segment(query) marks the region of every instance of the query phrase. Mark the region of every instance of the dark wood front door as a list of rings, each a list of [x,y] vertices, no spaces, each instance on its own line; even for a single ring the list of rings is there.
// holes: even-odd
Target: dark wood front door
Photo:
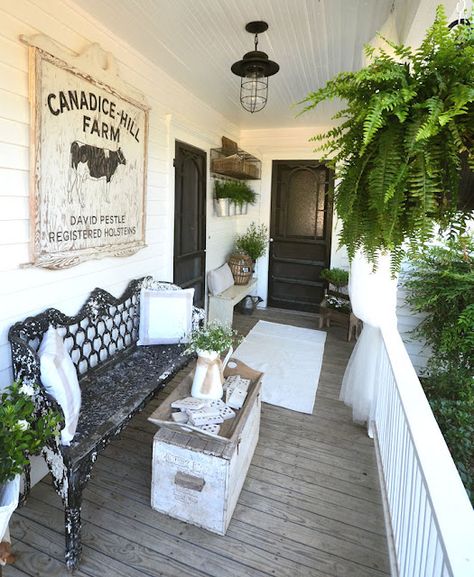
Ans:
[[[333,188],[333,173],[323,164],[317,161],[274,161],[272,175],[272,200],[270,234],[269,292],[268,301],[269,306],[298,310],[317,312],[324,295],[325,284],[320,275],[321,269],[329,267],[330,257],[332,213],[331,195]]]
[[[175,212],[174,235],[174,283],[184,288],[195,288],[194,301],[195,306],[204,307],[205,273],[206,221],[206,169],[207,163],[206,152],[181,142],[176,141],[175,148]]]

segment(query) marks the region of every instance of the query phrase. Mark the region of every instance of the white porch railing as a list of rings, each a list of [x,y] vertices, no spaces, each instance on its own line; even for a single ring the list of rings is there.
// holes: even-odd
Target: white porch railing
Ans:
[[[387,516],[392,535],[392,571],[401,577],[474,577],[474,513],[443,437],[436,422],[397,329],[382,329],[383,344],[378,365],[378,389],[373,420],[371,424],[375,437]]]

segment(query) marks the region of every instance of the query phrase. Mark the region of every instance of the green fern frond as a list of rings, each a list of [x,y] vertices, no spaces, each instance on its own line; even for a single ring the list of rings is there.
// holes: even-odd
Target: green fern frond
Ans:
[[[383,213],[386,207],[386,203],[393,194],[393,187],[396,181],[401,158],[400,141],[400,128],[395,124],[381,134],[377,142],[378,154],[377,162],[370,171],[369,175],[370,197],[370,207],[378,210]]]
[[[437,134],[441,127],[439,120],[440,115],[443,111],[444,107],[443,103],[438,96],[434,96],[426,100],[426,101],[421,108],[428,108],[429,114],[427,118],[416,134],[415,141],[429,138]]]
[[[407,239],[422,245],[433,233],[433,223],[461,231],[465,218],[456,213],[459,184],[459,153],[467,152],[469,165],[474,171],[474,23],[448,30],[444,9],[441,5],[436,12],[436,19],[417,50],[385,41],[392,50],[364,48],[371,61],[363,70],[338,74],[322,88],[310,94],[302,104],[309,110],[328,100],[338,98],[346,103],[332,120],[344,122],[312,138],[318,145],[317,150],[330,158],[340,180],[335,192],[335,206],[342,223],[340,240],[347,248],[350,259],[360,247],[371,258],[375,259],[379,248],[393,251],[393,273],[399,266]]]
[[[371,141],[375,134],[384,124],[384,119],[382,114],[383,108],[383,103],[378,99],[373,102],[369,104],[368,111],[364,125],[363,140],[364,146],[362,150],[363,151]]]

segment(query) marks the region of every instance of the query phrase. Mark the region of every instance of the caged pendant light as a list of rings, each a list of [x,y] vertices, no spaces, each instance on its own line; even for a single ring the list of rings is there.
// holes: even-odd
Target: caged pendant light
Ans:
[[[247,24],[245,28],[247,32],[254,34],[254,39],[255,49],[245,54],[241,60],[234,63],[231,67],[231,71],[241,78],[240,101],[243,108],[251,113],[257,112],[263,109],[267,103],[268,93],[268,77],[278,73],[280,66],[275,62],[271,61],[266,53],[258,50],[258,34],[265,32],[268,28],[268,23],[261,21],[255,21]]]

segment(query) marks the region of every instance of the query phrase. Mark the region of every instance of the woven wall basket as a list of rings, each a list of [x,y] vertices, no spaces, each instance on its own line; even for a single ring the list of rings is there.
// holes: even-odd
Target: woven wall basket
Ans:
[[[228,264],[234,277],[234,281],[236,285],[243,285],[247,284],[252,276],[253,266],[253,261],[247,254],[233,254],[229,259]]]

